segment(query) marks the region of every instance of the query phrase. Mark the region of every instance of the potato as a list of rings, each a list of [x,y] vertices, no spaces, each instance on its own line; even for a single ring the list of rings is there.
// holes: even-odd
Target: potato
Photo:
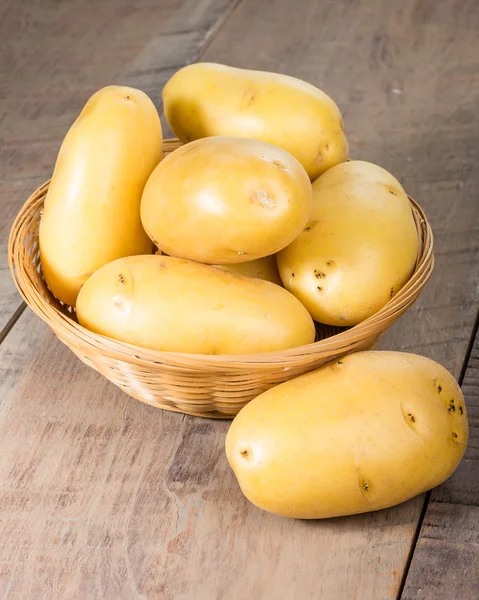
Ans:
[[[247,262],[224,265],[212,265],[214,266],[231,272],[272,282],[283,287],[282,281],[279,274],[276,261],[276,254]],[[154,253],[157,255],[167,255],[160,248]]]
[[[236,273],[247,276],[266,280],[281,286],[283,285],[278,271],[275,254],[247,262],[225,265],[214,265],[220,268]]]
[[[217,268],[172,257],[157,255],[147,255],[119,259],[99,269],[84,285],[78,297],[77,312],[79,323],[90,330],[115,339],[151,349],[202,354],[237,354],[275,351],[310,343],[314,340],[314,325],[310,316],[297,299],[284,289],[272,283],[235,274]]]
[[[335,102],[323,92],[310,84],[289,76],[266,72],[246,70],[210,63],[197,63],[182,68],[168,81],[163,92],[163,102],[166,117],[172,130],[184,143],[201,138],[220,135],[255,139],[271,143],[285,149],[299,160],[313,180],[326,170],[348,158],[348,147],[341,114]]]
[[[315,320],[328,325],[343,326],[355,325],[377,312],[404,286],[414,271],[418,249],[418,237],[408,197],[398,181],[382,167],[363,161],[351,161],[334,167],[313,183],[313,208],[308,225],[292,244],[279,253],[277,258],[280,274],[284,284],[308,309]]]
[[[286,517],[305,518],[325,518],[377,510],[397,504],[436,486],[450,476],[461,460],[468,441],[468,428],[465,404],[461,391],[454,379],[442,366],[424,357],[397,352],[363,352],[350,355],[278,386],[260,395],[239,412],[228,432],[226,442],[227,457],[247,498],[260,508]]]
[[[272,282],[283,287],[282,281],[279,274],[276,261],[276,255],[271,255],[248,262],[224,265],[212,265],[214,266],[231,272]],[[163,255],[168,256],[161,249],[157,249],[155,253],[157,255]]]
[[[245,262],[273,254],[290,243],[304,227],[310,215],[312,198],[311,184],[305,171],[298,161],[284,150],[263,142],[237,138],[213,137],[192,142],[174,151],[161,162],[150,177],[144,191],[141,204],[141,216],[143,225],[155,244],[167,254],[210,264],[224,264]]]
[[[151,100],[141,91],[127,87],[110,86],[102,89],[92,96],[67,134],[60,150],[46,200],[40,227],[40,248],[42,265],[47,284],[55,296],[68,305],[74,305],[80,288],[90,275],[103,265],[119,257],[152,252],[153,245],[140,224],[140,201],[144,186],[150,174],[162,158],[162,132],[158,114]]]

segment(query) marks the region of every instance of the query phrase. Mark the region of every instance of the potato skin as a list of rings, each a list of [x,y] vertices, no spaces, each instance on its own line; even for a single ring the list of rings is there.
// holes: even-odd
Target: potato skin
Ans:
[[[225,265],[213,265],[219,268],[235,273],[247,276],[262,279],[283,286],[277,266],[276,257],[275,255],[271,255],[248,262]]]
[[[442,366],[424,357],[398,352],[362,352],[349,356],[280,385],[260,395],[241,410],[228,431],[226,442],[226,454],[243,492],[249,500],[262,509],[287,517],[304,518],[326,518],[376,510],[397,504],[436,486],[450,476],[459,463],[467,446],[468,426],[464,400],[457,382]]]
[[[276,255],[271,255],[247,262],[223,265],[212,265],[215,267],[228,271],[249,277],[253,277],[274,283],[279,286],[283,287],[277,266]],[[166,255],[160,248],[154,253],[157,255]]]
[[[101,268],[85,283],[78,297],[77,312],[79,323],[90,330],[112,338],[147,348],[167,351],[206,354],[238,354],[274,351],[314,342],[314,324],[306,309],[286,290],[269,282],[235,274],[210,266],[168,256],[146,255],[119,259]]]
[[[336,164],[348,159],[348,148],[341,113],[332,99],[316,87],[293,77],[273,73],[240,69],[214,63],[196,63],[180,69],[167,83],[163,92],[163,103],[167,120],[175,134],[185,143],[204,137],[221,135],[256,139],[271,143],[285,149],[299,160],[312,180]]]
[[[223,265],[212,265],[215,267],[228,271],[249,277],[253,277],[274,283],[279,286],[283,287],[277,266],[276,255],[271,255],[247,262]],[[154,253],[157,255],[167,255],[160,248]]]
[[[92,96],[67,134],[62,144],[46,199],[40,227],[40,248],[43,271],[48,285],[55,296],[68,305],[74,305],[80,288],[90,275],[103,265],[119,257],[152,252],[152,244],[142,227],[140,219],[140,201],[144,186],[149,176],[162,157],[162,132],[158,113],[148,96],[139,90],[127,87],[111,86],[100,90]]]
[[[408,197],[398,181],[382,167],[363,161],[351,161],[334,167],[313,183],[313,208],[308,225],[298,237],[277,256],[279,271],[284,284],[307,308],[315,320],[329,325],[348,326],[357,324],[381,309],[404,285],[412,275],[416,262],[418,247],[418,237]]]
[[[312,199],[312,189],[308,176],[298,161],[284,150],[263,142],[238,138],[212,137],[192,142],[174,151],[161,162],[149,178],[141,201],[141,218],[144,227],[155,244],[167,254],[209,264],[224,264],[245,262],[273,254],[290,243],[304,227],[310,215]]]

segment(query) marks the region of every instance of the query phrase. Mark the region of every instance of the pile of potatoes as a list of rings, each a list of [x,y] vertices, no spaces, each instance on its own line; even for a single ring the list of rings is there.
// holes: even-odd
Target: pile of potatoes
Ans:
[[[204,63],[184,67],[171,78],[163,91],[164,116],[183,145],[164,158],[160,118],[152,101],[140,90],[112,85],[93,95],[69,131],[61,147],[45,203],[40,226],[40,253],[44,277],[53,295],[75,309],[79,324],[99,334],[154,350],[207,354],[244,354],[276,351],[313,343],[316,323],[352,327],[377,312],[404,286],[414,271],[418,250],[418,238],[409,200],[399,181],[379,166],[350,158],[342,117],[336,103],[319,89],[292,77]],[[267,391],[247,405],[235,419],[227,436],[227,456],[246,496],[261,508],[290,517],[319,518],[373,510],[400,502],[443,481],[458,465],[467,443],[467,419],[461,391],[450,374],[434,362],[418,356],[389,352],[367,352],[352,355]]]

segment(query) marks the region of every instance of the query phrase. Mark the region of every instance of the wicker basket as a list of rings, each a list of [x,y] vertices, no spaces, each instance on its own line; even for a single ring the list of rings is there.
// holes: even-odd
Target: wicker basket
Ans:
[[[206,417],[231,418],[249,401],[262,392],[271,387],[349,353],[373,347],[388,327],[412,305],[430,276],[434,265],[432,232],[424,214],[416,203],[410,199],[420,241],[416,269],[410,280],[383,309],[357,326],[344,330],[332,327],[318,326],[318,341],[310,345],[265,354],[220,356],[199,355],[148,350],[104,337],[86,330],[76,322],[74,310],[55,299],[47,287],[42,274],[38,242],[39,223],[48,186],[48,181],[36,191],[23,206],[12,227],[9,242],[9,264],[17,288],[27,304],[52,328],[57,335],[81,360],[101,373],[127,393],[143,402],[168,410]],[[179,140],[165,140],[165,152],[170,152],[180,145]]]

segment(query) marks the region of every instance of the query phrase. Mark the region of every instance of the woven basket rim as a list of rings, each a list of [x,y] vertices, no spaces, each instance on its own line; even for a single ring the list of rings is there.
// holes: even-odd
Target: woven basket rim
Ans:
[[[25,269],[21,258],[26,238],[25,224],[42,209],[44,197],[48,189],[49,180],[37,188],[21,208],[12,225],[8,245],[9,267],[18,291],[28,306],[48,324],[66,344],[70,340],[77,344],[80,338],[83,343],[93,346],[96,351],[126,362],[133,361],[138,365],[156,363],[169,367],[173,370],[185,368],[207,370],[215,370],[221,367],[247,367],[254,365],[256,369],[284,365],[284,370],[313,357],[341,352],[341,347],[346,354],[369,338],[380,337],[391,323],[397,319],[415,300],[430,277],[434,266],[433,234],[425,214],[416,201],[409,197],[419,239],[418,255],[414,272],[409,280],[385,306],[373,315],[355,326],[329,337],[310,344],[272,352],[252,354],[222,354],[214,355],[172,352],[149,349],[112,339],[88,330],[60,311],[37,289]],[[178,146],[178,139],[165,140],[166,149]]]

